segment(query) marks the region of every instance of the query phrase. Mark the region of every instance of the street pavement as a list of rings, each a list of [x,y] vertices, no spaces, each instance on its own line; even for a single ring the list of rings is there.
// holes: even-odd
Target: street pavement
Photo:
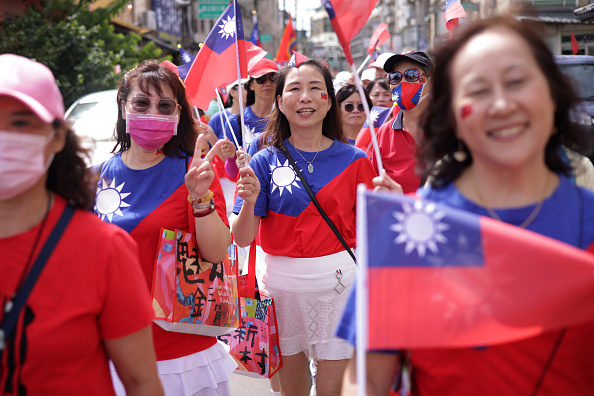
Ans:
[[[237,374],[232,374],[230,380],[230,388],[232,396],[271,396],[270,381],[267,379],[255,378]]]

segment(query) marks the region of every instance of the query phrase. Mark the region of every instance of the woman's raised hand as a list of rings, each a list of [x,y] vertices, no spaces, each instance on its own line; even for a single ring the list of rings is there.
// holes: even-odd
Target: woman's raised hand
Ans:
[[[238,195],[244,200],[244,204],[249,204],[253,205],[255,204],[260,191],[260,184],[259,180],[255,174],[254,170],[250,166],[245,166],[239,169],[239,175],[240,177],[237,183],[238,189]]]
[[[201,157],[202,148],[205,143],[206,135],[200,134],[197,139],[193,158],[188,171],[185,176],[185,182],[190,195],[194,199],[199,199],[207,195],[214,176],[214,172],[211,164],[217,152],[220,148],[224,141],[222,140],[217,141],[213,147],[208,152],[204,158]]]
[[[238,169],[240,169],[247,166],[250,160],[251,160],[251,156],[240,147],[236,152],[236,164]]]
[[[221,146],[221,153],[227,158],[235,158],[236,154],[235,155],[236,151],[235,146],[228,138],[220,140],[224,143]]]

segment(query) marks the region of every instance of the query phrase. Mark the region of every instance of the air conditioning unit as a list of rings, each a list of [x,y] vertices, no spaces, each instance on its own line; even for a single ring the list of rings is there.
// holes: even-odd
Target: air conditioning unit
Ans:
[[[153,31],[157,30],[156,16],[156,12],[153,10],[147,10],[142,13],[141,24],[142,27],[148,29],[153,30]]]

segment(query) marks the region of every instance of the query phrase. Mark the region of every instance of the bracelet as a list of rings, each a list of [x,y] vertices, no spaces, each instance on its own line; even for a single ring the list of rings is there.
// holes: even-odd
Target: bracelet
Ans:
[[[193,212],[193,216],[197,218],[206,216],[215,211],[216,207],[213,199],[211,197],[211,202],[207,205],[195,206],[193,205],[194,210]],[[196,212],[195,209],[207,209],[202,211]]]
[[[190,196],[192,195],[188,195],[187,200],[188,202],[194,206],[195,204],[199,204],[208,202],[214,197],[214,193],[210,190],[208,190],[207,194],[201,198],[195,199]]]

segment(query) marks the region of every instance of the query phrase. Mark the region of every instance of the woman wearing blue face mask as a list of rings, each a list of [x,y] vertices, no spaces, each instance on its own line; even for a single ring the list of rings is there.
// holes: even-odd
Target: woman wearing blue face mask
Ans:
[[[384,124],[377,132],[379,146],[382,162],[387,175],[400,184],[405,193],[417,191],[421,184],[421,179],[416,170],[416,151],[423,138],[423,133],[420,123],[420,117],[429,103],[431,88],[430,77],[433,71],[433,64],[427,55],[423,52],[418,51],[393,55],[385,62],[384,66],[392,93],[392,99],[400,111],[392,122]],[[375,159],[375,152],[371,153],[372,161],[374,166],[379,173]]]
[[[140,261],[148,287],[152,284],[154,263],[162,228],[179,229],[195,234],[201,257],[210,262],[220,262],[225,258],[230,241],[225,202],[218,178],[213,171],[211,162],[223,141],[219,142],[201,159],[201,149],[206,142],[202,134],[197,138],[197,121],[193,117],[184,86],[179,77],[168,69],[146,61],[123,76],[117,95],[118,117],[116,126],[117,154],[102,165],[94,212],[104,220],[122,227],[136,240],[140,248]],[[157,355],[157,364],[160,377],[167,394],[178,395],[229,395],[228,380],[236,365],[223,346],[215,337],[169,332],[153,324],[153,338]],[[114,376],[114,384],[118,394],[124,394],[119,382]]]
[[[104,224],[88,211],[94,199],[94,178],[84,162],[88,154],[80,145],[74,133],[65,122],[63,99],[51,71],[40,63],[12,54],[2,54],[0,58],[0,182],[0,298],[1,305],[0,322],[0,393],[4,395],[28,394],[33,395],[93,394],[114,395],[108,361],[112,361],[120,376],[128,395],[164,395],[158,379],[150,326],[154,315],[149,300],[149,292],[142,278],[136,242],[121,229]],[[60,233],[63,216],[71,216]],[[29,288],[31,276],[38,275]],[[42,253],[53,246],[48,256]],[[58,230],[57,239],[52,237]]]

